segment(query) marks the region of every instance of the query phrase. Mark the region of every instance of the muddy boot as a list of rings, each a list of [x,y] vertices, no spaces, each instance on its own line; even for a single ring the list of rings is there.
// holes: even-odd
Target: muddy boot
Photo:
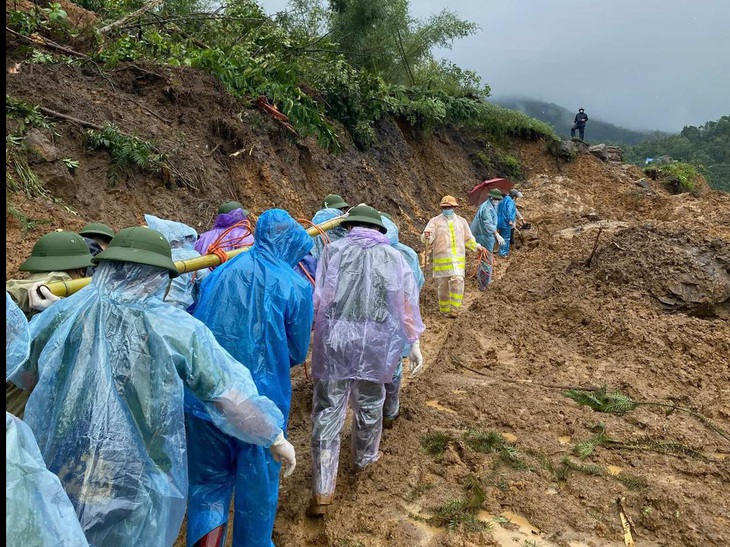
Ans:
[[[398,419],[399,415],[395,415],[397,416],[391,418],[385,417],[383,419],[383,429],[392,429],[396,420]]]
[[[308,518],[321,518],[325,516],[333,500],[333,494],[327,495],[315,495],[311,498],[305,513]]]

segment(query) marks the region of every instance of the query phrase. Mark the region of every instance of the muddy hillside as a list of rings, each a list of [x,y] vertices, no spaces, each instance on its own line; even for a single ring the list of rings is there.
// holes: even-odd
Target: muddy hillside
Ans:
[[[649,180],[635,167],[602,160],[580,149],[572,162],[549,155],[543,142],[497,144],[520,159],[524,175],[518,204],[531,227],[519,233],[511,257],[496,260],[496,280],[484,293],[468,278],[463,312],[456,320],[438,317],[435,288],[429,275],[422,294],[424,373],[403,383],[401,418],[383,434],[381,461],[356,475],[350,473],[350,455],[343,449],[335,505],[325,520],[311,521],[304,515],[311,479],[309,450],[311,387],[302,367],[295,369],[290,435],[297,450],[298,466],[293,476],[283,481],[274,540],[278,546],[624,546],[620,509],[631,522],[636,546],[720,546],[730,541],[730,196],[702,189],[694,194],[671,194],[662,182]],[[213,78],[192,69],[126,64],[102,73],[91,64],[30,62],[24,45],[6,34],[6,96],[37,106],[42,120],[31,127],[14,117],[6,120],[6,280],[23,276],[16,270],[40,235],[58,228],[77,230],[88,221],[102,221],[117,229],[142,223],[145,212],[188,223],[201,232],[209,227],[220,202],[237,198],[256,216],[272,206],[287,209],[297,218],[311,218],[325,194],[340,193],[351,203],[366,202],[392,214],[408,244],[422,252],[418,236],[445,193],[466,202],[468,190],[480,180],[500,175],[477,158],[488,146],[483,137],[445,128],[427,136],[390,119],[378,127],[378,145],[364,152],[350,145],[337,155],[327,154],[312,140],[295,138],[266,112],[230,98]],[[166,159],[166,167],[156,172],[118,169],[103,149],[91,151],[84,133],[107,123],[151,143]],[[7,142],[22,131],[21,154]],[[476,209],[467,205],[461,213],[470,220]],[[342,445],[348,447],[350,435],[346,426]]]

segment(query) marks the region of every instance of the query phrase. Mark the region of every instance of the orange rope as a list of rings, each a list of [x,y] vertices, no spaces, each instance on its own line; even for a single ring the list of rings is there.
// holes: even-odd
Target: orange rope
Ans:
[[[248,219],[237,222],[226,229],[210,244],[205,254],[216,254],[215,251],[224,247],[229,247],[235,249],[241,246],[240,244],[252,233]],[[237,228],[243,228],[245,232],[242,236],[234,237],[236,238],[226,239],[230,232]]]
[[[307,270],[305,266],[303,264],[301,260],[298,264],[298,265],[304,274],[313,286],[315,286],[315,281],[314,279]]]
[[[483,261],[487,262],[488,265],[493,268],[494,264],[494,255],[486,249],[482,248],[478,253],[477,257],[478,259],[474,270],[471,275],[472,278],[476,277],[479,270],[479,264]]]
[[[326,231],[319,226],[306,219],[297,219],[296,218],[297,222],[303,223],[309,227],[314,227],[317,231],[322,240],[324,245],[330,244],[330,240],[328,236]]]

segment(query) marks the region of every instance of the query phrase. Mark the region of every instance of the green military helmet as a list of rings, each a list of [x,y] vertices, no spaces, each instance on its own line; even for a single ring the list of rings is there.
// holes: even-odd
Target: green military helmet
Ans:
[[[241,209],[243,211],[244,215],[248,216],[249,212],[245,209],[240,202],[236,201],[230,201],[220,205],[218,209],[218,214],[226,214],[231,212],[237,209]]]
[[[499,200],[503,200],[503,196],[500,190],[496,189],[491,189],[488,195],[488,196],[493,199]]]
[[[323,207],[328,208],[339,209],[348,208],[349,206],[344,200],[341,196],[334,194],[329,194],[323,201]]]
[[[89,223],[82,228],[78,233],[80,235],[92,238],[96,237],[100,237],[109,241],[115,236],[113,229],[107,225],[102,223]]]
[[[177,277],[179,273],[172,259],[170,245],[166,238],[158,231],[144,227],[131,227],[119,231],[112,240],[107,248],[93,258],[93,263],[98,264],[102,261],[127,262],[153,266],[168,270],[171,278]]]
[[[381,213],[375,209],[365,204],[361,204],[350,209],[348,216],[341,224],[344,228],[350,224],[357,223],[369,224],[378,229],[381,233],[385,234],[387,230],[381,219]]]
[[[84,239],[79,235],[73,232],[63,231],[56,231],[44,235],[34,244],[31,255],[20,267],[20,271],[41,272],[66,271],[85,268],[92,266],[92,256]]]

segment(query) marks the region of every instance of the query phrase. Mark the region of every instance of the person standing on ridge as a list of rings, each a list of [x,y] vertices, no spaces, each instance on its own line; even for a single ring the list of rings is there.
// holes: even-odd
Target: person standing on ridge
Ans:
[[[465,266],[465,252],[466,248],[477,251],[483,247],[476,242],[466,219],[455,214],[454,208],[460,206],[453,196],[447,195],[442,198],[440,205],[442,213],[429,221],[420,239],[432,248],[433,256],[433,276],[437,284],[437,291],[440,314],[452,318],[456,316],[462,305],[464,290]]]
[[[230,201],[219,206],[218,213],[212,229],[201,234],[194,247],[195,251],[203,255],[209,254],[219,251],[230,251],[246,246],[251,246],[254,242],[250,222],[248,218],[249,213],[238,201]]]
[[[584,133],[586,124],[589,119],[583,108],[581,107],[576,115],[575,114],[574,122],[571,128],[571,138],[575,138],[575,134],[576,128],[579,132],[581,142],[584,140]]]

